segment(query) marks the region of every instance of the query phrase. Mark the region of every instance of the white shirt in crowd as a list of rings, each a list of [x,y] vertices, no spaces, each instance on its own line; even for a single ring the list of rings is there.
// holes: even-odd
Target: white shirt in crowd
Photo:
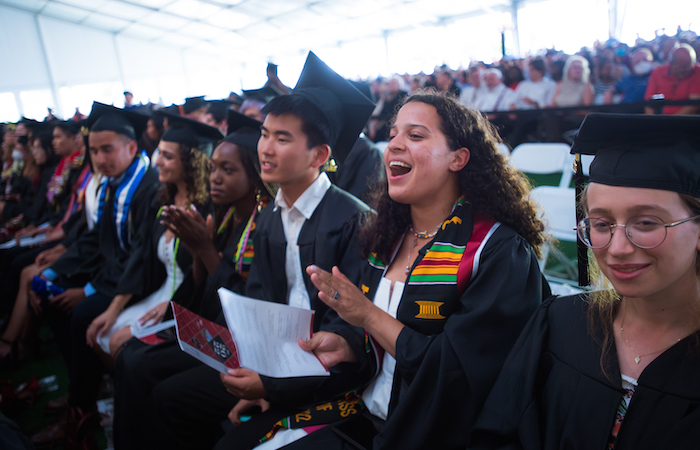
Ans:
[[[310,219],[331,185],[329,178],[325,173],[321,173],[319,177],[310,185],[291,207],[286,203],[282,194],[282,189],[278,190],[275,200],[275,211],[281,207],[281,216],[286,242],[285,267],[288,289],[288,304],[298,308],[311,309],[310,300],[303,278],[303,272],[306,268],[301,267],[300,252],[298,242],[300,232],[306,220]]]
[[[460,95],[459,102],[463,105],[469,108],[473,108],[475,107],[474,103],[478,92],[484,88],[483,84],[477,88],[470,84],[461,89]]]
[[[475,97],[473,106],[479,110],[484,112],[509,110],[511,105],[516,101],[516,93],[502,83],[491,89],[485,86],[477,91]]]
[[[539,108],[545,107],[551,104],[556,87],[556,83],[550,79],[543,78],[542,80],[535,82],[528,80],[522,81],[518,86],[515,92],[516,94],[516,98],[514,102],[516,109],[535,109],[535,106],[528,104],[521,99],[525,98],[529,98],[537,103]]]

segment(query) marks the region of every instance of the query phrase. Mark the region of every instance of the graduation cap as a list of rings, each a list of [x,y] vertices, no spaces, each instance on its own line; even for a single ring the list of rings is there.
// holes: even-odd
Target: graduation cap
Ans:
[[[208,102],[208,107],[207,112],[213,116],[216,122],[220,122],[228,117],[228,112],[232,104],[233,103],[227,100],[217,100]]]
[[[257,144],[261,134],[260,130],[262,123],[259,121],[247,116],[233,110],[229,110],[227,125],[228,123],[227,135],[224,140],[231,143],[242,146],[257,152],[257,148]],[[257,153],[254,158],[257,159]]]
[[[53,127],[59,127],[64,131],[73,135],[75,135],[81,132],[81,128],[87,125],[88,119],[84,119],[79,121],[70,120],[62,121],[57,121],[53,123]]]
[[[236,105],[239,106],[243,104],[244,98],[236,93],[232,91],[229,95],[228,100],[232,105]]]
[[[349,82],[335,72],[313,53],[309,52],[308,56],[298,82],[291,94],[302,96],[319,108],[329,123],[331,136],[326,136],[327,140],[333,151],[334,157],[342,163],[358,138],[360,133],[376,106],[363,94]]]
[[[578,199],[583,189],[583,177],[579,154],[595,155],[589,170],[589,181],[606,185],[667,190],[700,198],[700,116],[649,115],[592,113],[586,116],[575,138],[571,153],[576,154],[576,193]],[[579,241],[579,284],[585,285],[589,284],[587,270],[587,250]],[[583,219],[583,211],[579,208],[577,212],[577,222]]]
[[[283,93],[279,91],[273,86],[268,85],[258,89],[248,90],[243,90],[243,96],[244,100],[254,100],[259,101],[263,103],[268,103],[272,99],[280,95],[283,95]]]
[[[700,116],[641,115],[635,114],[606,114],[599,113],[587,115],[576,137],[571,152],[596,156],[590,166],[590,181],[610,185],[668,190],[700,198]]]
[[[143,114],[135,111],[123,109],[97,102],[93,102],[92,110],[87,120],[87,125],[90,132],[107,131],[112,131],[126,136],[133,140],[138,140],[145,130],[149,116]]]
[[[211,157],[214,143],[222,139],[223,135],[218,129],[197,121],[181,116],[165,112],[162,113],[168,120],[168,128],[161,137],[161,141],[173,142],[197,149]]]
[[[204,100],[204,96],[198,96],[186,98],[182,108],[184,113],[188,114],[206,106],[207,102]]]

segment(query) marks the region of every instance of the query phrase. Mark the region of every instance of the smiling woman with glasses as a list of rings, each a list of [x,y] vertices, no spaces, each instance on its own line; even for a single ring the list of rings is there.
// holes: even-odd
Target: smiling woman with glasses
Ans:
[[[586,216],[574,229],[595,258],[590,259],[596,288],[592,292],[547,300],[520,336],[483,409],[468,448],[585,449],[624,449],[697,448],[700,441],[700,290],[700,117],[591,114],[584,120],[571,152],[596,155],[590,167],[590,182],[580,199],[580,209]]]

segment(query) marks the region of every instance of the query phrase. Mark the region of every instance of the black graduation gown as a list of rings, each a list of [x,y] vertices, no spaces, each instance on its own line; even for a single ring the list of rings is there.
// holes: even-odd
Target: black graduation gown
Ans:
[[[73,186],[77,181],[83,169],[88,162],[84,161],[78,166],[72,167],[66,180],[63,189],[60,194],[54,197],[51,204],[44,202],[44,207],[38,208],[28,211],[28,222],[36,226],[48,222],[54,227],[63,218],[70,204],[70,199],[72,194]],[[47,185],[50,180],[51,176],[47,179]],[[46,195],[46,191],[44,191],[44,199]]]
[[[477,226],[469,204],[459,204],[432,241],[421,250],[412,268],[397,310],[397,319],[405,325],[396,342],[396,364],[387,420],[382,431],[374,440],[373,449],[465,448],[469,433],[514,342],[532,314],[549,294],[549,287],[539,269],[536,256],[530,245],[512,229],[502,224],[493,233],[484,244],[482,239],[471,240],[473,235],[479,236],[493,226],[489,220],[480,220]],[[440,255],[440,245],[467,246],[462,258],[471,268],[473,263],[468,258],[474,241],[484,248],[472,256],[479,261],[466,286],[457,276],[457,283],[421,284],[419,268],[425,259],[428,265]],[[373,299],[384,269],[368,264],[362,280],[368,298]],[[420,305],[427,302],[438,305],[436,311],[426,313]],[[430,253],[434,244],[436,253]]]
[[[131,254],[144,250],[136,246],[132,245],[129,251],[121,248],[118,242],[113,221],[109,215],[105,215],[95,227],[78,238],[63,256],[62,256],[50,267],[61,279],[66,280],[79,277],[87,277],[96,291],[108,297],[114,297],[119,282]],[[147,215],[151,201],[156,195],[158,187],[158,175],[156,170],[147,170],[134,193],[129,210],[130,222],[132,229],[132,236],[136,236],[134,227],[148,221]],[[105,214],[112,209],[105,206]]]
[[[132,249],[138,249],[131,253],[122,275],[116,288],[116,294],[133,294],[129,305],[136,303],[159,289],[167,277],[167,269],[158,258],[158,243],[166,228],[160,222],[159,212],[162,206],[156,195],[150,199],[150,203],[144,215],[144,222],[139,223],[137,234],[132,243]],[[176,261],[184,275],[190,271],[192,264],[192,258],[184,245],[179,245],[176,254]]]
[[[362,263],[358,239],[361,219],[370,212],[369,207],[353,196],[332,185],[310,218],[303,225],[297,242],[300,248],[301,267],[305,269],[309,265],[314,264],[328,272],[335,265],[354,283],[358,282]],[[284,270],[286,243],[280,210],[274,212],[274,204],[270,203],[260,215],[254,239],[254,258],[246,288],[246,296],[286,304],[288,299],[287,278]],[[357,386],[368,373],[367,367],[358,364],[343,363],[332,368],[330,377],[275,378],[261,377],[270,402],[278,404],[301,406],[330,398]],[[364,348],[364,334],[361,330],[337,319],[337,314],[318,298],[318,291],[304,270],[303,277],[310,300],[311,308],[315,311],[313,331],[323,330],[341,335],[355,348]]]
[[[601,348],[591,337],[587,323],[587,305],[585,295],[549,299],[530,321],[513,349],[477,423],[469,449],[605,449],[615,420],[617,409],[624,393],[614,345],[605,361],[608,378],[600,368]],[[618,434],[615,450],[638,449],[685,449],[698,448],[700,441],[700,386],[698,379],[700,359],[695,336],[690,336],[668,349],[647,366],[641,375]]]
[[[6,221],[20,214],[23,214],[27,223],[33,223],[32,220],[36,215],[47,207],[46,192],[48,183],[55,169],[56,163],[47,163],[41,168],[37,185],[33,186],[33,182],[25,177],[20,176],[17,180],[17,185],[13,186],[12,192],[20,194],[20,198],[19,202],[11,202],[7,203],[3,211],[3,219]],[[10,181],[14,180],[11,177]]]
[[[371,187],[384,178],[385,174],[382,154],[377,148],[371,140],[365,137],[360,137],[355,143],[347,157],[335,173],[328,173],[329,177],[334,184],[340,188],[362,200],[366,200]]]

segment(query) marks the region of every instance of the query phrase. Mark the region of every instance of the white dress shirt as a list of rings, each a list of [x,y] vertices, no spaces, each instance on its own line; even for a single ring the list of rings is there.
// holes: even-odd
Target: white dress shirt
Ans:
[[[275,211],[281,207],[281,218],[286,240],[285,267],[288,289],[288,305],[311,310],[310,299],[303,278],[303,272],[306,268],[301,267],[300,252],[298,242],[300,232],[306,220],[310,219],[331,185],[329,178],[325,173],[321,173],[319,176],[289,208],[282,194],[282,187],[278,190],[275,200]]]

